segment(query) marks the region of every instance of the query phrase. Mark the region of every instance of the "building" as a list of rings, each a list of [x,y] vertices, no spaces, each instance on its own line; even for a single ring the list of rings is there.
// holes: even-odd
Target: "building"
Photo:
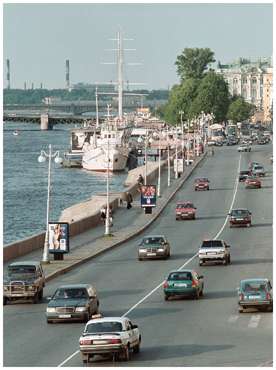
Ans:
[[[232,96],[237,95],[242,96],[245,100],[247,102],[255,105],[258,111],[263,113],[263,119],[265,122],[267,117],[272,106],[272,62],[271,58],[260,58],[256,61],[252,61],[244,58],[240,58],[232,63],[223,65],[218,61],[217,73],[222,74],[229,86],[229,91]]]

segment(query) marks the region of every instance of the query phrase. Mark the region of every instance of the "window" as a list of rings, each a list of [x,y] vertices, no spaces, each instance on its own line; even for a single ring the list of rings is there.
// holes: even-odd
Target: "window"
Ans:
[[[85,332],[88,333],[100,333],[109,332],[107,333],[114,332],[121,332],[122,330],[122,324],[119,322],[97,322],[99,323],[94,323],[87,325]]]
[[[257,79],[256,78],[252,78],[252,84],[255,84],[253,85],[257,84]]]

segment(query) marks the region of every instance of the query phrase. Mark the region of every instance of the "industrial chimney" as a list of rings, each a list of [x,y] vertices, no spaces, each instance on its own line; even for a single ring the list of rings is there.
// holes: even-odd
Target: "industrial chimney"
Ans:
[[[10,60],[8,59],[6,60],[7,72],[7,76],[6,74],[7,80],[7,89],[10,89]]]
[[[70,72],[69,61],[67,58],[66,63],[66,87],[69,91],[70,89]]]

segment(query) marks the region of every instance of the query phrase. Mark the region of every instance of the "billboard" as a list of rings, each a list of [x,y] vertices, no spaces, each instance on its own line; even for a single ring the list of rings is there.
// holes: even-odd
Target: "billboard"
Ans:
[[[68,253],[69,251],[69,225],[68,223],[56,222],[50,222],[48,223],[49,243],[49,253]]]
[[[184,160],[181,158],[177,158],[179,159],[174,159],[174,172],[182,173],[183,172]]]
[[[156,207],[156,186],[154,185],[145,185],[141,186],[141,207]]]
[[[82,152],[84,146],[90,145],[93,143],[94,139],[93,137],[95,133],[95,131],[91,129],[85,130],[80,130],[75,130],[71,132],[71,151],[74,152]]]

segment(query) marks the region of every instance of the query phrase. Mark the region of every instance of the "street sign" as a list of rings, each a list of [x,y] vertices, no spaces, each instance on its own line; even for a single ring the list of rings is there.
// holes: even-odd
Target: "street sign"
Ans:
[[[156,186],[154,185],[145,185],[141,186],[141,207],[145,208],[146,207],[156,207]]]
[[[61,254],[68,253],[69,251],[69,225],[68,223],[56,222],[49,222],[48,226],[49,238],[49,253],[53,253],[54,254],[58,253]]]
[[[183,159],[181,158],[177,159],[178,160],[174,159],[174,172],[182,173],[183,171]]]

